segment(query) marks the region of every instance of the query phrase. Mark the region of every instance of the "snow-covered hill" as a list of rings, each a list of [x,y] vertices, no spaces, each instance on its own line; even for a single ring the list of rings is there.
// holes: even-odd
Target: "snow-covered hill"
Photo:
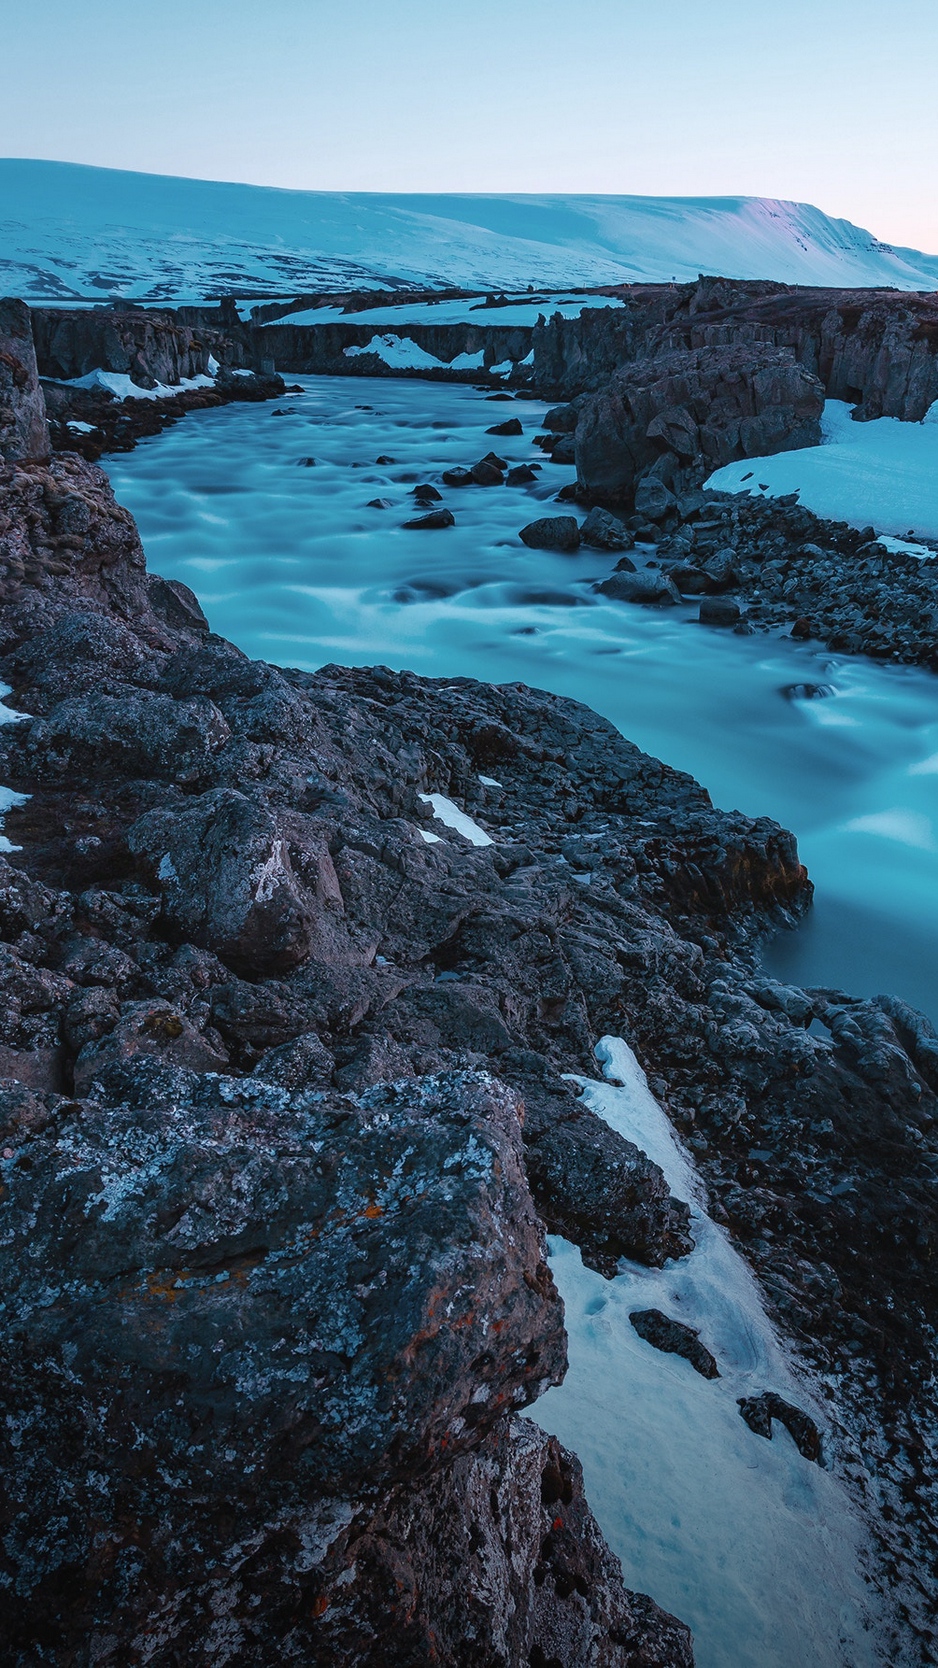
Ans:
[[[683,198],[353,194],[305,192],[114,171],[62,163],[0,159],[0,290],[35,302],[79,299],[198,300],[230,291],[252,299],[341,287],[413,283],[508,288],[694,279],[699,272],[809,284],[937,289],[938,257],[882,244],[869,233],[806,204],[750,198]]]

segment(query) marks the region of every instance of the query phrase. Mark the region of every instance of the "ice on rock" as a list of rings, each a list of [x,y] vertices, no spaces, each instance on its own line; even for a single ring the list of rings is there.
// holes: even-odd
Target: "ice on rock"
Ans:
[[[627,1585],[649,1593],[692,1625],[698,1668],[794,1668],[863,1668],[881,1660],[868,1630],[860,1565],[865,1538],[845,1490],[832,1474],[807,1461],[779,1427],[771,1443],[751,1433],[739,1415],[738,1398],[773,1389],[823,1423],[823,1415],[806,1378],[796,1373],[765,1313],[754,1278],[723,1230],[707,1215],[705,1191],[627,1043],[607,1036],[596,1049],[606,1081],[580,1080],[588,1106],[660,1164],[674,1193],[691,1203],[694,1252],[657,1270],[626,1262],[611,1282],[584,1266],[577,1250],[561,1239],[551,1240],[551,1268],[565,1302],[571,1364],[565,1382],[537,1402],[534,1417],[582,1458],[591,1505],[622,1564]],[[632,1310],[652,1308],[695,1328],[718,1362],[720,1379],[705,1380],[683,1358],[657,1350],[640,1337],[628,1318]]]

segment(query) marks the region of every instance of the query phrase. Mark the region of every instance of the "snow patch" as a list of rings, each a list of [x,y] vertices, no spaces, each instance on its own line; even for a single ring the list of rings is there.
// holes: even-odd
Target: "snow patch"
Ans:
[[[705,1190],[626,1042],[606,1036],[595,1050],[607,1081],[579,1079],[589,1108],[660,1164],[673,1191],[691,1202],[694,1252],[655,1270],[623,1260],[612,1282],[585,1267],[576,1248],[559,1239],[551,1240],[551,1269],[564,1299],[571,1363],[566,1381],[536,1403],[536,1420],[577,1452],[584,1466],[588,1498],[610,1543],[622,1561],[626,1585],[649,1593],[693,1627],[698,1668],[787,1668],[810,1661],[812,1668],[862,1668],[879,1660],[866,1628],[865,1599],[859,1564],[865,1537],[838,1479],[804,1459],[779,1427],[771,1442],[752,1434],[740,1416],[736,1398],[774,1389],[823,1423],[823,1414],[806,1381],[797,1376],[765,1313],[755,1280],[721,1228],[707,1216]],[[705,1381],[683,1358],[662,1353],[640,1338],[628,1319],[631,1310],[654,1308],[696,1329],[717,1358],[721,1378]]]
[[[344,355],[351,358],[374,354],[392,369],[413,369],[442,368],[443,362],[409,339],[392,334],[374,336],[368,344],[363,346],[350,345],[344,349]]]
[[[192,378],[182,378],[178,384],[168,385],[157,384],[153,389],[145,389],[134,383],[128,374],[108,371],[98,368],[78,378],[68,379],[65,385],[80,388],[98,388],[108,390],[120,400],[135,399],[162,399],[195,389],[214,386],[213,376],[202,374]]]
[[[442,795],[436,793],[418,795],[422,802],[429,804],[433,807],[435,817],[445,825],[460,833],[474,845],[479,847],[493,845],[493,840],[479,825],[449,799]]]
[[[802,504],[823,518],[846,521],[859,528],[870,524],[887,532],[887,548],[907,550],[910,554],[927,556],[933,553],[909,536],[910,527],[922,538],[938,538],[938,422],[908,423],[892,417],[854,423],[849,404],[828,400],[822,422],[823,445],[728,464],[711,475],[705,484],[709,488],[732,492],[751,492],[754,482],[767,484],[767,496],[779,496],[798,490]]]

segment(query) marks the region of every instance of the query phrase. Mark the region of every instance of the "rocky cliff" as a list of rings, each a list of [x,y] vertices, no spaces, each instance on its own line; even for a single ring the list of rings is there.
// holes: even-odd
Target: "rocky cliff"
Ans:
[[[92,309],[34,308],[31,314],[38,368],[45,379],[64,380],[79,378],[99,369],[129,376],[132,382],[146,390],[206,374],[211,356],[220,364],[240,365],[244,361],[228,331],[209,328],[198,328],[182,323],[170,314],[140,309],[121,310],[103,307]]]
[[[626,304],[620,310],[585,310],[577,320],[549,319],[534,331],[534,379],[537,392],[544,398],[570,398],[603,385],[624,363],[674,352],[748,344],[790,350],[801,364],[822,382],[827,396],[856,404],[861,419],[887,415],[918,422],[938,396],[938,300],[933,292],[902,294],[893,291],[815,289],[703,277],[697,284],[626,286],[616,292]]]
[[[37,363],[29,310],[22,302],[12,299],[0,300],[0,460],[7,461],[24,458],[46,458],[50,450],[50,439],[42,393],[39,384]]]

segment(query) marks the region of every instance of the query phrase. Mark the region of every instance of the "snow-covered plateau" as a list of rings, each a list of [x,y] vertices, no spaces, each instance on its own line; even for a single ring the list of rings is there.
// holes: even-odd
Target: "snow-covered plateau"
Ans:
[[[762,198],[650,198],[623,196],[411,195],[305,192],[126,172],[38,160],[0,160],[0,288],[35,303],[116,298],[187,303],[230,292],[256,300],[318,291],[409,284],[499,288],[694,280],[701,271],[799,284],[892,287],[904,290],[938,289],[938,257],[881,243],[872,233],[809,205]]]

